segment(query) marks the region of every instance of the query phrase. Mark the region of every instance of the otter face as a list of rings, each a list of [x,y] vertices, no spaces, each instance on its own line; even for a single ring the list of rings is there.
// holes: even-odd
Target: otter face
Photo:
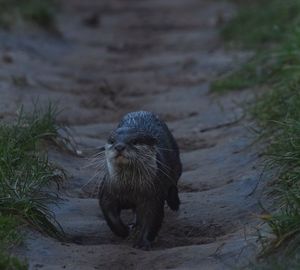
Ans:
[[[125,169],[126,170],[133,168],[140,168],[146,164],[152,168],[156,168],[156,150],[157,140],[153,137],[143,132],[137,131],[139,132],[126,128],[119,128],[112,133],[109,137],[105,146],[105,152],[107,165],[110,175]]]

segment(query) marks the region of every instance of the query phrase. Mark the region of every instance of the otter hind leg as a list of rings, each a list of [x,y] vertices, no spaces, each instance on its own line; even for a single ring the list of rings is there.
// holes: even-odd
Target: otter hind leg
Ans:
[[[174,211],[177,211],[179,209],[180,201],[178,194],[178,191],[177,186],[173,186],[169,188],[167,196],[167,203],[170,208]]]
[[[107,223],[110,228],[117,236],[125,238],[129,235],[129,227],[125,226],[120,217],[120,209],[117,202],[114,201],[104,196],[100,196],[100,198],[99,202],[105,219]]]

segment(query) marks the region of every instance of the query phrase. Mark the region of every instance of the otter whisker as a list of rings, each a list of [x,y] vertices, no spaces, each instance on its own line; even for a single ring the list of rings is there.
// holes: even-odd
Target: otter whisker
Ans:
[[[105,160],[101,160],[101,161],[96,162],[92,164],[87,165],[90,167],[94,167],[96,169],[100,167],[105,167],[106,166],[105,163],[106,163]]]
[[[105,162],[105,157],[101,158],[101,159],[99,158],[95,159],[91,159],[87,160],[87,164],[84,166],[83,167],[83,168],[87,168],[92,167],[99,164],[100,162],[100,164]]]
[[[84,190],[90,183],[96,179],[98,179],[98,178],[100,174],[99,172],[96,173],[88,180],[89,181],[80,187],[80,188]]]
[[[91,155],[91,157],[97,157],[101,155],[105,154],[105,149],[102,150]]]
[[[175,150],[173,149],[164,148],[160,147],[157,147],[157,149],[165,151],[169,151],[172,152]]]
[[[146,156],[148,157],[159,164],[165,169],[167,170],[171,170],[170,167],[165,164],[159,160],[150,155]]]
[[[91,167],[96,169],[104,165],[102,164],[105,162],[100,163],[102,162],[96,162],[98,163],[88,164],[85,165],[81,168],[86,169]]]
[[[140,160],[138,161],[139,165],[139,168],[143,169],[143,171],[146,176],[147,177],[143,177],[145,178],[141,180],[141,184],[144,185],[145,185],[152,189],[152,188],[154,184],[152,180],[154,175],[155,175],[156,168],[152,166],[151,165],[144,162]],[[146,164],[148,165],[148,167],[145,165]],[[152,170],[149,169],[152,168]]]
[[[163,173],[166,177],[170,179],[170,175],[164,170],[170,171],[169,167],[167,166],[163,163],[158,160],[155,161],[163,167],[161,168],[157,167],[157,171],[158,170]]]
[[[101,154],[96,155],[98,156],[92,156],[88,158],[90,159],[96,159],[101,158],[105,158],[105,153],[101,153]]]
[[[82,186],[81,185],[81,189],[85,189],[88,185],[96,179],[98,179],[100,175],[105,173],[106,167],[106,163],[103,161],[105,161],[104,159],[99,162],[100,160],[99,159],[97,164],[98,165],[92,164],[88,164],[88,166],[84,166],[83,168],[90,167],[94,167],[96,170],[95,174]]]

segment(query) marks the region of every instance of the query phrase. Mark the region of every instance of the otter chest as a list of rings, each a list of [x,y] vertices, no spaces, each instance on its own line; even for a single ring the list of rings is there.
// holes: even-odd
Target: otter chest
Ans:
[[[145,200],[150,197],[153,197],[154,187],[154,182],[150,183],[145,183],[145,179],[131,176],[132,177],[125,177],[114,179],[114,180],[111,184],[112,192],[114,196],[115,197],[120,201],[122,205],[135,205],[139,202]]]

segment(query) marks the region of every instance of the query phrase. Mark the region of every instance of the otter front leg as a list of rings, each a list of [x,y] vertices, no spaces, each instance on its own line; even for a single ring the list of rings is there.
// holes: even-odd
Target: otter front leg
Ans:
[[[156,237],[158,232],[161,227],[164,215],[164,200],[154,200],[152,201],[145,202],[137,207],[137,223],[141,230],[139,238],[137,242],[134,247],[143,249],[148,250],[151,248],[151,243]]]
[[[125,226],[120,217],[120,209],[118,201],[102,193],[99,198],[99,203],[106,221],[111,230],[118,236],[123,237],[127,237],[129,233],[129,230],[127,226]]]

